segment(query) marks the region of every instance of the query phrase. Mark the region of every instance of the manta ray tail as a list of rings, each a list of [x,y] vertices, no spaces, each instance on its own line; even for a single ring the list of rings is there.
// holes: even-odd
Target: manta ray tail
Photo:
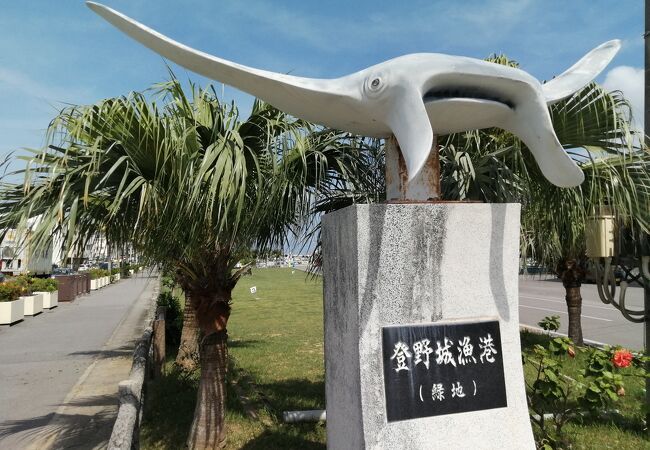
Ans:
[[[620,40],[610,40],[593,49],[567,70],[542,86],[544,96],[548,105],[550,105],[572,95],[593,80],[609,63],[617,53],[621,46]]]

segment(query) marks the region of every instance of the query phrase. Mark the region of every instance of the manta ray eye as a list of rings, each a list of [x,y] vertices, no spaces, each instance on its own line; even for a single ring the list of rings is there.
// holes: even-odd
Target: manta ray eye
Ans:
[[[370,77],[366,78],[364,85],[364,90],[366,95],[373,98],[380,95],[385,89],[386,85],[386,81],[382,74],[375,74]]]

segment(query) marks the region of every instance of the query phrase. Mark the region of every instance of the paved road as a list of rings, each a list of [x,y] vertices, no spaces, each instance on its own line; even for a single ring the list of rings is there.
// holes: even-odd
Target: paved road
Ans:
[[[609,344],[619,344],[629,348],[638,350],[644,348],[643,335],[643,324],[637,324],[627,321],[613,306],[602,303],[598,296],[595,284],[583,284],[581,291],[583,299],[582,316],[583,338]],[[556,280],[525,279],[521,276],[519,281],[520,323],[533,326],[546,316],[559,315],[561,323],[560,332],[567,333],[568,316],[565,300],[565,291],[561,283]],[[643,309],[643,288],[636,286],[629,287],[626,296],[626,306],[631,309]]]
[[[127,375],[134,339],[141,334],[153,278],[142,278],[127,279],[81,297],[71,303],[59,303],[59,307],[13,326],[0,328],[0,449],[45,448],[53,444],[55,448],[70,448],[80,442],[85,443],[80,448],[92,448],[104,438],[101,434],[110,433],[112,413],[116,403],[116,383]],[[95,371],[97,364],[113,364]],[[89,429],[93,430],[94,436],[83,435]],[[89,396],[89,384],[92,388]]]

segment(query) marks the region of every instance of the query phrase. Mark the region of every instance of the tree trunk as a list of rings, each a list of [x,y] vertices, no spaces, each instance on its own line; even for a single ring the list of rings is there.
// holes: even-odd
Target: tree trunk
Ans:
[[[564,258],[559,263],[556,271],[565,288],[566,294],[565,298],[568,309],[568,337],[577,345],[583,345],[583,338],[581,324],[581,313],[582,299],[580,290],[586,272],[584,268],[584,261],[573,258]]]
[[[219,449],[224,447],[226,438],[225,425],[225,393],[227,365],[227,332],[224,330],[205,337],[202,341],[200,347],[200,353],[201,373],[194,418],[187,443],[189,449]]]
[[[208,294],[202,293],[192,293],[191,298],[202,337],[199,348],[201,371],[197,400],[194,414],[194,418],[187,441],[188,448],[194,450],[219,449],[224,447],[226,438],[225,425],[225,412],[227,360],[227,323],[230,313],[230,289],[225,292]]]
[[[196,369],[197,361],[199,357],[199,349],[198,345],[199,329],[198,323],[196,319],[196,313],[189,296],[186,292],[186,300],[183,315],[183,323],[179,347],[175,362],[176,365],[186,371],[192,371]]]
[[[582,301],[580,284],[577,285],[565,286],[566,294],[566,301],[568,309],[568,336],[576,345],[583,345],[583,338],[581,324],[581,309]]]

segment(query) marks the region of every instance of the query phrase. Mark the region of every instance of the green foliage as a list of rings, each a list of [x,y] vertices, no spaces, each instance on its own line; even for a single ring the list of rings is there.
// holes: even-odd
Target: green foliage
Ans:
[[[0,302],[8,302],[16,300],[23,294],[24,287],[14,281],[7,281],[0,284]]]
[[[158,295],[157,302],[157,306],[161,307],[165,307],[165,329],[166,345],[176,347],[180,344],[180,340],[183,323],[183,313],[179,299],[173,295],[171,291],[163,291]]]
[[[23,274],[15,277],[10,280],[22,289],[20,296],[21,295],[25,296],[26,295],[30,295],[34,291],[33,286],[32,277]]]
[[[571,445],[569,437],[563,430],[570,421],[580,421],[587,417],[597,417],[606,411],[625,394],[623,376],[644,377],[643,358],[636,358],[630,367],[618,369],[614,364],[613,360],[616,349],[608,347],[601,349],[589,347],[577,348],[568,338],[558,337],[547,341],[545,345],[537,344],[533,347],[532,354],[523,353],[524,362],[532,365],[535,369],[535,376],[527,379],[527,394],[531,415],[531,420],[538,428],[540,438],[538,443],[540,448],[564,448]],[[582,354],[586,361],[585,368],[578,371],[578,376],[574,378],[566,374],[566,362],[578,354]],[[552,414],[552,419],[545,418],[544,414]],[[553,320],[548,321],[554,324]]]
[[[53,278],[31,278],[31,287],[33,292],[55,292],[58,288],[58,281]]]
[[[110,271],[106,269],[93,268],[87,271],[90,275],[90,278],[93,280],[104,277],[109,276],[110,276],[111,272]]]
[[[547,316],[538,323],[541,328],[547,331],[557,331],[560,327],[560,318],[557,314],[552,316]]]
[[[342,173],[356,171],[359,162],[354,147],[343,145],[339,139],[340,133],[328,131],[310,133],[311,127],[262,102],[255,102],[250,117],[242,121],[236,106],[220,103],[213,88],[199,89],[192,85],[188,96],[177,79],[156,86],[151,97],[141,93],[104,100],[94,105],[66,107],[51,123],[47,148],[35,151],[27,167],[12,175],[25,179],[23,183],[11,183],[6,179],[0,193],[0,229],[19,228],[37,214],[42,218],[31,232],[33,246],[44,248],[54,236],[61,236],[66,250],[80,249],[99,229],[115,247],[130,246],[140,254],[145,265],[150,263],[173,269],[200,289],[214,291],[232,287],[240,275],[233,270],[243,249],[257,248],[261,251],[281,247],[309,216],[315,190],[338,182]]]
[[[51,278],[42,278],[34,277],[24,274],[12,278],[8,281],[21,289],[20,295],[30,295],[34,292],[55,292],[58,288],[58,280]]]
[[[176,284],[172,277],[166,275],[161,277],[161,283],[162,287],[167,288],[165,289],[173,290],[176,285]]]

